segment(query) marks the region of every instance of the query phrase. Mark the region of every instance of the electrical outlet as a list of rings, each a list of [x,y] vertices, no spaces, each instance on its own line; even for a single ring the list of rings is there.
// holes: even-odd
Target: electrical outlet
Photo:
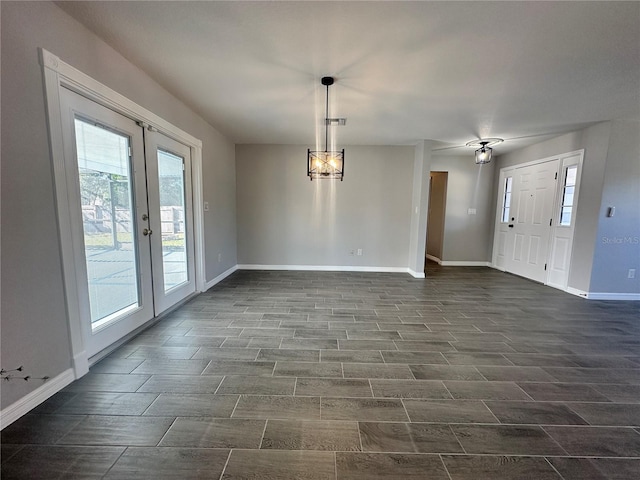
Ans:
[[[631,279],[635,278],[636,269],[629,269],[628,272],[628,278]]]
[[[363,254],[363,250],[362,249],[358,249],[357,251],[357,255],[360,256],[364,255]]]
[[[219,264],[222,260],[222,255],[220,252],[218,255],[218,262]]]

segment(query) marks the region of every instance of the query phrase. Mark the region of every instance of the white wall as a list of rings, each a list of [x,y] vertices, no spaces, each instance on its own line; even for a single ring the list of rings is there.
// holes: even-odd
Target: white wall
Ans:
[[[459,156],[432,156],[431,171],[448,172],[443,248],[441,260],[445,262],[491,262],[491,239],[495,210],[495,206],[492,202],[494,186],[494,176],[495,164],[476,165],[472,150],[470,154]],[[468,213],[470,208],[475,209],[476,213],[472,216]]]
[[[203,144],[204,199],[210,203],[212,209],[205,214],[206,278],[211,279],[236,264],[235,189],[234,146],[201,118],[101,40],[50,2],[1,2],[2,84],[1,132],[2,180],[2,260],[1,363],[3,368],[14,368],[22,364],[29,375],[54,377],[71,366],[54,200],[52,174],[45,117],[42,76],[36,48],[43,47],[75,67],[201,140]],[[6,407],[39,386],[38,382],[2,382],[1,407]],[[217,252],[223,253],[223,262],[217,263]]]
[[[287,265],[393,267],[406,269],[409,253],[414,152],[414,147],[407,146],[389,147],[345,146],[345,181],[325,180],[310,180],[306,175],[307,146],[271,145],[237,145],[236,151],[238,231],[238,263],[254,265]],[[350,256],[349,251],[363,249],[363,256]]]
[[[613,121],[612,125],[605,171],[601,205],[597,213],[599,223],[597,232],[590,287],[591,293],[640,293],[640,121]],[[607,217],[608,207],[616,207],[614,217]],[[628,269],[636,269],[635,279],[628,279]]]

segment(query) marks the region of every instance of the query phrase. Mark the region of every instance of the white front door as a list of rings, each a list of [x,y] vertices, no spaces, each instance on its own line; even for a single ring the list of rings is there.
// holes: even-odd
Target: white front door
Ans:
[[[558,166],[558,159],[521,168],[516,168],[514,176],[513,195],[513,205],[512,224],[513,245],[507,266],[507,270],[518,275],[540,282],[546,282],[546,271],[557,178]]]
[[[190,149],[157,132],[145,131],[136,122],[67,89],[61,88],[61,102],[67,183],[70,187],[69,204],[72,217],[72,236],[76,279],[86,354],[91,357],[108,347],[195,291],[195,274]]]

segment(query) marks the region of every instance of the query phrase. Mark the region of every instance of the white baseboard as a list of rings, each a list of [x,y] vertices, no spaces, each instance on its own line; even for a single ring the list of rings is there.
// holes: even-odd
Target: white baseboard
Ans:
[[[429,254],[426,254],[425,256],[427,259],[437,263],[440,265],[442,262],[443,261],[439,258]]]
[[[39,387],[4,409],[0,413],[0,429],[3,429],[36,407],[75,380],[74,370],[70,368],[53,378],[46,381]]]
[[[76,379],[80,378],[89,372],[89,360],[87,354],[85,350],[84,350],[79,353],[73,357],[72,365]]]
[[[408,268],[404,267],[382,267],[360,266],[335,266],[313,265],[268,265],[246,264],[239,264],[236,269],[243,270],[279,270],[302,271],[324,271],[347,272],[364,272],[387,273],[410,273]]]
[[[432,261],[437,263],[442,266],[463,266],[474,267],[481,266],[492,267],[492,262],[476,261],[452,261],[442,260],[432,255],[426,254],[426,258]]]
[[[450,261],[442,260],[439,265],[446,266],[453,266],[474,267],[490,267],[492,262],[480,261]]]
[[[593,300],[602,300],[633,301],[640,301],[640,294],[636,293],[609,293],[589,292],[587,298]]]
[[[239,265],[235,265],[213,279],[212,280],[205,283],[205,291],[209,289],[233,273],[237,270],[238,270]]]
[[[581,297],[582,298],[588,298],[588,292],[584,291],[571,287],[567,287],[564,291],[570,294]],[[564,289],[559,289],[562,290]]]
[[[415,278],[422,279],[426,278],[425,273],[423,272],[415,272],[415,271],[411,269],[407,269],[408,273],[414,277]]]

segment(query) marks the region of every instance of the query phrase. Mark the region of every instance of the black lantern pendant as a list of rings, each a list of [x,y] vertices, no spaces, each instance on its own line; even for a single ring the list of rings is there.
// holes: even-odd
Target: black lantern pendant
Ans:
[[[329,86],[334,84],[334,77],[323,77],[320,82],[326,86],[325,130],[325,151],[313,151],[308,148],[308,175],[310,179],[319,178],[338,179],[343,180],[344,172],[344,148],[340,151],[329,151],[328,131],[331,120],[328,115],[329,95]]]

